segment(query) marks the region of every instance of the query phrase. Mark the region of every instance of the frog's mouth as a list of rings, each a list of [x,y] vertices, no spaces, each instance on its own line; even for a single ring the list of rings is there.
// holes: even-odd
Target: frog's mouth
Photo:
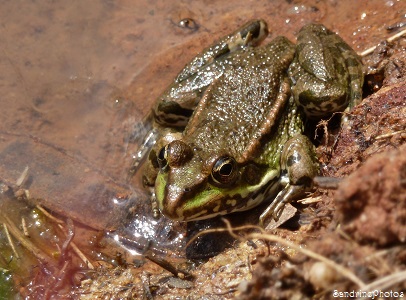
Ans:
[[[205,187],[208,179],[201,175],[193,174],[194,176],[189,175],[188,180],[174,181],[177,184],[168,184],[168,182],[172,182],[170,177],[174,175],[173,173],[159,173],[156,180],[155,185],[156,197],[160,211],[166,216],[172,220],[183,221],[189,220],[184,213],[189,211],[188,204],[194,202],[196,207],[199,207],[199,199],[201,199],[200,195]],[[204,214],[204,209],[196,209],[200,214]],[[187,176],[183,175],[184,179]]]
[[[159,174],[156,182],[157,192],[157,198],[160,210],[164,215],[173,220],[182,221],[191,221],[207,219],[220,215],[224,215],[234,212],[248,210],[257,206],[276,193],[279,188],[278,172],[275,169],[266,174],[257,185],[247,186],[237,186],[231,189],[226,189],[213,186],[207,183],[206,179],[202,178],[202,189],[196,188],[199,192],[192,192],[188,193],[180,190],[179,187],[172,187],[170,191],[166,184],[165,174]]]

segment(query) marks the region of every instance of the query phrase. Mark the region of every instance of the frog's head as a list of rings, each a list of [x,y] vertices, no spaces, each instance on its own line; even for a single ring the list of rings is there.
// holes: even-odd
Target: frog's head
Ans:
[[[231,212],[249,209],[259,204],[263,198],[258,191],[271,180],[275,178],[275,172],[270,173],[252,163],[240,164],[232,157],[224,153],[208,153],[181,140],[175,140],[160,149],[157,157],[160,168],[155,184],[156,196],[160,211],[170,219],[185,221],[205,219],[220,215],[227,214]],[[255,197],[250,196],[256,193]]]

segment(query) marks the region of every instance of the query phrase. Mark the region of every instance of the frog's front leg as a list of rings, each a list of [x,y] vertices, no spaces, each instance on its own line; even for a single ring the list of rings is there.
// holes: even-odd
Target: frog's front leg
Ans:
[[[260,216],[260,223],[264,225],[264,220],[271,216],[276,220],[278,220],[283,210],[284,206],[311,188],[313,183],[313,178],[318,174],[319,168],[318,162],[314,150],[314,146],[308,138],[302,134],[298,134],[287,141],[284,146],[281,156],[281,182],[284,187],[278,194],[271,204]]]
[[[255,46],[263,40],[267,36],[268,32],[266,23],[262,20],[254,20],[244,25],[233,33],[222,38],[218,41],[204,50],[198,55],[179,73],[174,81],[159,98],[153,110],[155,119],[160,124],[164,126],[175,127],[179,128],[187,125],[188,121],[206,89],[209,86],[224,73],[224,61],[231,53],[246,47]]]

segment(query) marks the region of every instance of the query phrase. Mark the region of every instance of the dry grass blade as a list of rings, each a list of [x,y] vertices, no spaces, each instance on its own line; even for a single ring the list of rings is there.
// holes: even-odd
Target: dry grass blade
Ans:
[[[390,132],[392,133],[385,134],[375,137],[376,141],[377,140],[388,138],[398,134],[401,134],[406,133],[406,130],[399,130],[401,131]]]
[[[386,39],[388,40],[385,41],[391,42],[406,34],[406,29],[405,29]],[[367,55],[373,52],[376,48],[376,46],[374,46],[372,47],[367,49],[360,53],[358,54],[362,57]]]
[[[228,232],[234,237],[236,237],[236,235],[232,232],[238,231],[254,229],[263,232],[265,235],[265,232],[263,228],[255,225],[244,225],[238,227],[232,228],[231,232],[229,228],[225,228],[207,229],[202,231],[198,233],[190,239],[186,245],[186,247],[188,247],[196,240],[201,236],[204,235],[211,233],[215,233]],[[223,219],[223,220],[227,225],[228,221],[229,220]],[[241,237],[237,237],[237,239],[241,239]]]
[[[366,285],[363,281],[354,274],[351,270],[346,268],[323,256],[310,250],[302,248],[296,244],[274,235],[266,233],[263,228],[257,226],[249,225],[232,228],[228,220],[224,219],[223,220],[228,228],[203,231],[198,234],[192,239],[187,243],[189,244],[195,240],[200,236],[212,232],[221,232],[228,231],[235,239],[240,240],[244,240],[259,239],[278,243],[291,248],[307,256],[319,261],[323,262],[330,267],[340,274],[344,277],[350,280],[356,284],[360,289],[365,289]],[[248,229],[255,229],[260,231],[262,233],[251,233],[243,237],[239,236],[233,232],[237,231],[246,230]]]
[[[319,202],[323,201],[322,198],[322,196],[319,196],[315,197],[309,197],[302,199],[301,199],[296,202],[300,203],[305,204],[310,204]]]
[[[266,233],[261,227],[255,226],[243,226],[235,228],[232,228],[228,220],[223,219],[227,227],[221,230],[209,230],[212,232],[218,231],[223,231],[227,230],[234,238],[240,240],[245,239],[243,240],[259,239],[278,243],[291,248],[307,256],[319,261],[323,262],[330,267],[340,274],[344,277],[350,280],[356,284],[360,289],[365,289],[366,285],[363,281],[354,274],[351,270],[346,268],[323,256],[310,250],[302,248],[296,244],[274,235]],[[260,233],[252,233],[247,235],[242,238],[234,233],[235,231],[246,230],[248,229],[256,229],[262,232]],[[195,236],[193,240],[195,240],[201,233]],[[207,232],[202,230],[201,234],[205,234]]]
[[[380,290],[385,290],[392,286],[393,286],[399,283],[406,282],[406,271],[399,271],[401,272],[394,273],[378,279],[370,283],[363,288],[363,289],[367,291]]]
[[[29,167],[27,165],[24,170],[18,179],[17,178],[16,185],[17,187],[21,187],[22,185],[25,181],[27,179]]]
[[[310,250],[302,248],[298,245],[279,237],[275,235],[267,234],[252,233],[245,238],[252,239],[260,239],[278,243],[293,249],[307,256],[324,263],[333,269],[344,277],[350,280],[356,284],[360,289],[365,289],[366,284],[359,278],[350,270],[319,254]]]
[[[57,218],[52,215],[41,206],[40,205],[36,205],[36,208],[40,210],[46,217],[58,224],[65,224],[65,222]]]
[[[23,216],[21,219],[21,225],[23,230],[24,236],[29,237],[30,237],[30,234],[29,234],[25,219]]]

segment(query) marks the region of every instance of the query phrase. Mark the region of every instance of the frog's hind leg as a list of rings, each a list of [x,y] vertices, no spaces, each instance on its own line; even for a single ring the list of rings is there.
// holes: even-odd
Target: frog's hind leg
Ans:
[[[340,50],[343,59],[348,71],[349,75],[349,83],[348,87],[349,89],[348,110],[350,110],[357,105],[362,102],[362,91],[364,79],[364,74],[361,59],[349,45],[336,34],[332,32],[331,37],[331,42],[336,48]]]
[[[319,24],[308,24],[301,29],[298,35],[297,49],[295,59],[290,67],[289,72],[293,85],[292,90],[296,103],[303,108],[309,118],[317,118],[330,116],[333,112],[344,111],[347,107],[351,108],[361,102],[362,96],[363,74],[362,63],[359,57],[351,47],[338,35]]]

